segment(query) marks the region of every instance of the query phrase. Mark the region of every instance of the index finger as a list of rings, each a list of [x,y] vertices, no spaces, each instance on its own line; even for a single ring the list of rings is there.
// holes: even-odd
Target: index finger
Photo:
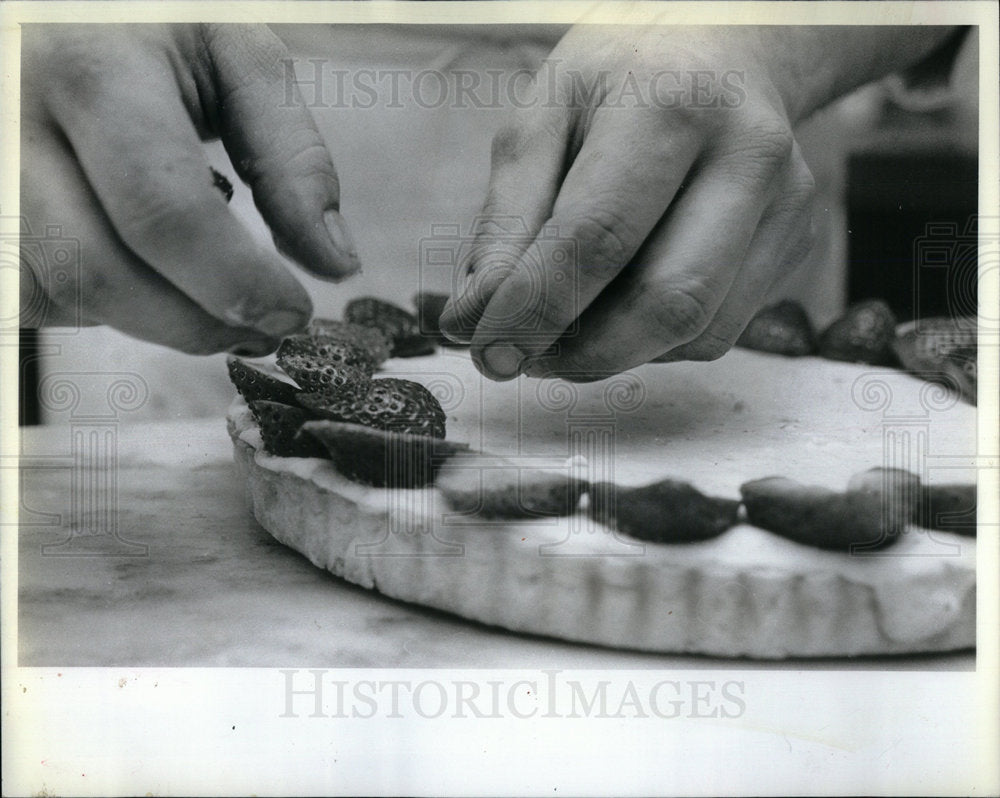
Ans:
[[[155,54],[130,50],[126,41],[114,64],[102,64],[100,53],[83,65],[74,85],[53,93],[49,109],[73,149],[90,184],[121,239],[140,258],[217,319],[231,325],[255,328],[274,337],[301,329],[312,313],[309,296],[286,268],[277,254],[256,243],[228,208],[223,197],[212,185],[200,140],[189,117],[171,69]]]
[[[698,153],[697,141],[690,129],[665,130],[659,121],[649,116],[637,116],[634,109],[602,109],[560,188],[550,219],[488,302],[472,339],[472,355],[481,371],[493,379],[511,379],[521,372],[530,359],[548,350],[563,334],[572,334],[571,325],[606,286],[627,265],[673,199]]]

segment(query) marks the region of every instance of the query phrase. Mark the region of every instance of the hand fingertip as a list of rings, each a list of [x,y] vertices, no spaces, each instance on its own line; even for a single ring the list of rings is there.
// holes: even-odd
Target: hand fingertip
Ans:
[[[241,342],[230,346],[227,350],[230,354],[242,357],[263,357],[276,350],[280,343],[280,339],[258,339]]]
[[[497,381],[507,381],[517,377],[527,363],[527,356],[513,345],[502,342],[494,342],[485,346],[476,356],[477,364],[485,375]]]
[[[329,209],[323,215],[324,225],[336,256],[336,269],[331,271],[329,275],[342,279],[357,273],[361,268],[361,263],[356,246],[345,219],[336,209]]]
[[[297,333],[305,329],[311,317],[311,311],[293,310],[284,309],[269,312],[257,320],[254,327],[274,337],[283,337]]]

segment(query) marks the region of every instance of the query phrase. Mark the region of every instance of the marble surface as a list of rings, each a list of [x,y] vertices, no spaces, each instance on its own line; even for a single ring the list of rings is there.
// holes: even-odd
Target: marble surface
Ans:
[[[278,543],[249,516],[221,414],[217,419],[127,424],[78,415],[61,424],[25,430],[22,437],[21,528],[19,551],[19,662],[20,666],[171,666],[697,668],[855,668],[970,669],[975,665],[973,653],[918,657],[766,663],[639,654],[510,633],[389,599],[339,580]],[[761,356],[736,351],[714,368],[759,373]],[[699,373],[711,380],[712,364],[701,364]]]

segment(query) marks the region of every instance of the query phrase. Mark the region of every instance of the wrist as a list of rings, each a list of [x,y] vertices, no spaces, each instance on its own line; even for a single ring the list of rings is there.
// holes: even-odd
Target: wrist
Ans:
[[[772,81],[783,102],[790,121],[794,126],[820,108],[857,87],[895,72],[909,68],[951,43],[959,29],[941,26],[845,26],[773,27],[756,28],[758,57],[765,65]]]

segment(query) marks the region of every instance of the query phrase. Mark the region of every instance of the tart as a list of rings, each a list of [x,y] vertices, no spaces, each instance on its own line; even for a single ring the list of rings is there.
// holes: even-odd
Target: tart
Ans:
[[[421,487],[379,487],[347,477],[328,458],[275,456],[266,452],[256,419],[241,396],[229,408],[228,425],[252,514],[274,537],[340,578],[402,600],[511,630],[594,644],[650,651],[768,659],[940,652],[975,646],[975,539],[968,534],[970,508],[959,508],[934,530],[908,520],[888,545],[829,550],[750,525],[740,503],[742,485],[778,475],[829,491],[841,491],[868,468],[907,469],[926,487],[975,484],[976,410],[948,390],[898,371],[807,357],[794,359],[739,349],[712,363],[651,364],[599,383],[519,380],[498,384],[481,378],[464,350],[444,349],[432,355],[388,360],[377,377],[417,381],[437,398],[447,418],[448,459]],[[624,531],[593,510],[598,494],[579,489],[558,513],[483,512],[507,504],[469,500],[469,484],[489,491],[497,471],[509,495],[510,485],[611,486],[625,503],[640,488],[664,480],[683,480],[733,514],[711,537],[670,542],[643,533],[641,511],[631,514]],[[663,521],[650,511],[650,526]]]

